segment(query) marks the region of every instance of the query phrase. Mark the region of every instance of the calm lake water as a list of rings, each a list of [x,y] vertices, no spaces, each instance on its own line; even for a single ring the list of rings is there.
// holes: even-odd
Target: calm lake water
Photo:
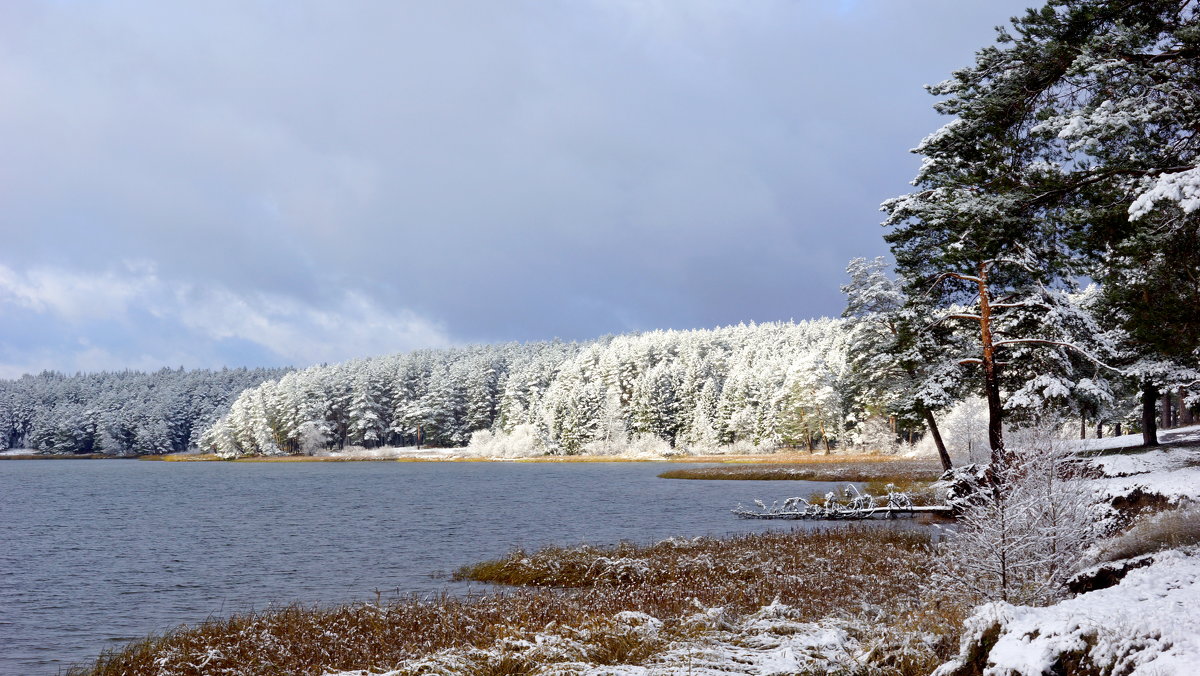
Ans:
[[[444,575],[463,564],[501,555],[515,546],[657,540],[670,537],[811,526],[802,522],[739,521],[728,512],[739,502],[766,501],[827,490],[830,484],[793,481],[681,481],[655,478],[667,466],[659,463],[510,464],[506,463],[184,463],[62,460],[0,462],[0,675],[54,674],[65,667],[87,662],[105,649],[178,624],[294,601],[331,603],[404,593],[467,589],[449,582]]]

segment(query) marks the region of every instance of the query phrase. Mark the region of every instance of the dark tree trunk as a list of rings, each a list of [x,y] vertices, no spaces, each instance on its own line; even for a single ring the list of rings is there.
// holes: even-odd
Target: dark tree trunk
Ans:
[[[1154,384],[1143,384],[1142,395],[1142,433],[1144,446],[1153,446],[1158,444],[1155,407],[1159,396],[1158,389]]]
[[[1186,391],[1184,388],[1180,388],[1178,393],[1179,399],[1179,413],[1180,411],[1179,421],[1180,425],[1188,426],[1195,423],[1195,419],[1190,407],[1188,407],[1184,401],[1186,395]]]
[[[1171,427],[1171,406],[1172,400],[1169,393],[1161,396],[1161,406],[1159,428],[1166,429]]]
[[[939,430],[932,412],[921,406],[923,416],[928,426],[938,452],[939,457],[944,471],[952,469],[952,463]]]
[[[1096,427],[1096,438],[1099,439],[1103,438],[1103,429],[1104,425],[1103,421],[1098,421]]]
[[[1086,440],[1087,436],[1087,418],[1086,413],[1081,413],[1080,438],[1082,440]]]
[[[1114,436],[1122,436],[1123,427],[1121,422],[1116,422],[1114,428]]]

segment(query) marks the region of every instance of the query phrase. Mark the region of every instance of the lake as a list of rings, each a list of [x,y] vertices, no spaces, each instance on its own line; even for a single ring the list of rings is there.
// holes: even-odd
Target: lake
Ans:
[[[332,603],[411,593],[468,589],[445,579],[459,565],[502,555],[514,546],[655,541],[663,538],[813,526],[809,523],[738,520],[728,511],[735,506],[828,490],[831,484],[799,481],[689,481],[656,479],[667,463],[218,463],[61,460],[0,462],[0,676],[54,674],[65,667],[88,662],[103,650],[176,625],[292,601]]]

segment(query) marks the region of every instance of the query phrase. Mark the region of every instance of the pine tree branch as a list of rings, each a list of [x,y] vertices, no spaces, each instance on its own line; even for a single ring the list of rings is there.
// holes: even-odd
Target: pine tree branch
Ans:
[[[994,346],[999,347],[1008,345],[1025,343],[1032,344],[1043,344],[1059,346],[1069,348],[1078,352],[1096,364],[1120,374],[1125,375],[1125,371],[1107,364],[1089,353],[1089,352],[1078,346],[1070,343],[1043,339],[1008,339],[994,342]]]

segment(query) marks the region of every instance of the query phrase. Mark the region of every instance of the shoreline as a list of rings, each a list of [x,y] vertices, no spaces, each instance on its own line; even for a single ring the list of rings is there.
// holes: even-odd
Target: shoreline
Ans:
[[[290,455],[278,456],[256,456],[233,458],[222,458],[213,454],[181,453],[132,456],[116,456],[99,453],[85,454],[42,454],[36,453],[0,454],[0,460],[132,460],[156,462],[224,462],[247,463],[276,462],[474,462],[497,463],[642,463],[707,464],[736,466],[771,465],[829,465],[859,463],[883,465],[900,462],[922,462],[930,459],[878,454],[810,455],[787,452],[774,453],[726,455],[624,456],[590,455],[551,455],[518,457],[472,456],[436,452],[422,453],[418,451],[411,455],[395,455],[387,457],[323,456]]]

